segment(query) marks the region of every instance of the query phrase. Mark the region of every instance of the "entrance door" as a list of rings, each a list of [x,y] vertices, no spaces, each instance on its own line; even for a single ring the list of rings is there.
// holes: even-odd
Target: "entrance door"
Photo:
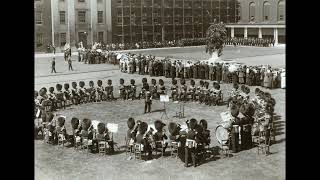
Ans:
[[[82,43],[85,48],[87,48],[87,33],[83,32],[79,32],[78,35],[79,42],[83,42]]]

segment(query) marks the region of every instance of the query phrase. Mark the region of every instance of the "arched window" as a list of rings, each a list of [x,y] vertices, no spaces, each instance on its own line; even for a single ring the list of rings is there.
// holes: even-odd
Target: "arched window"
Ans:
[[[250,22],[253,22],[255,19],[255,3],[253,2],[252,1],[249,5],[249,18]]]
[[[271,4],[270,3],[266,1],[265,3],[264,1],[263,8],[263,20],[265,21],[269,21],[270,17],[270,8]]]
[[[278,4],[278,19],[277,17],[278,21],[284,21],[285,9],[285,2],[282,0],[280,0]]]

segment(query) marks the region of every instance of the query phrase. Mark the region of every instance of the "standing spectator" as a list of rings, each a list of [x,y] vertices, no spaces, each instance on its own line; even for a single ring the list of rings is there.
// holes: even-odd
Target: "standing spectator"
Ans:
[[[69,72],[71,68],[72,72],[73,70],[72,63],[71,56],[68,56],[68,66],[69,64],[68,68]]]
[[[55,57],[53,57],[51,65],[51,70],[52,68],[51,73],[54,73],[52,72],[56,73],[55,66]]]

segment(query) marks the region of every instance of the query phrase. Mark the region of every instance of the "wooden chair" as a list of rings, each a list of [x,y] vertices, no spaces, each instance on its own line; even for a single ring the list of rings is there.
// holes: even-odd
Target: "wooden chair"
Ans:
[[[98,144],[98,148],[99,154],[105,155],[106,154],[108,149],[108,145],[106,141],[99,141]]]
[[[77,151],[80,147],[81,149],[81,137],[79,136],[74,136],[74,140],[75,144],[74,142],[74,147]]]
[[[226,155],[224,156],[229,157],[230,151],[230,142],[231,144],[230,140],[221,140],[221,151]]]
[[[92,145],[92,140],[90,140],[86,137],[82,137],[81,149],[86,149],[88,155],[90,149],[89,146]]]
[[[135,159],[139,159],[142,160],[142,154],[146,155],[145,154],[144,148],[142,144],[134,143],[133,147],[134,149],[134,155]]]
[[[258,146],[257,151],[258,149],[258,155],[260,151],[263,152],[265,152],[265,155],[268,155],[269,154],[270,146],[270,138],[267,137],[267,132],[265,131],[260,131],[259,134],[258,142]]]
[[[130,157],[134,152],[133,145],[134,144],[130,142],[132,141],[126,139],[128,138],[125,136],[125,140],[126,144],[125,149],[126,147],[126,157],[129,153]]]
[[[155,145],[154,149],[156,156],[159,149],[161,152],[161,156],[163,156],[164,141],[157,141],[153,142],[155,143]]]
[[[58,146],[60,146],[61,144],[63,147],[66,141],[65,135],[61,133],[58,133]]]
[[[178,151],[179,145],[180,142],[174,141],[170,143],[170,155],[171,157],[175,157],[177,160],[178,156],[179,150]]]

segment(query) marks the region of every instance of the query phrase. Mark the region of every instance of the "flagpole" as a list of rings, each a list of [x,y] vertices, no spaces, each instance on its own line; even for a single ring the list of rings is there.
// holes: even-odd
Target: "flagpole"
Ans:
[[[90,9],[91,13],[91,17],[90,15],[91,22],[90,24],[91,38],[91,44],[93,47],[93,30],[92,32],[93,24],[93,0],[90,0],[91,6],[90,4],[91,8],[91,11]]]
[[[51,23],[52,27],[52,46],[54,46],[54,22],[53,11],[53,6],[54,8],[53,3],[54,0],[51,0],[51,21],[52,25]]]

